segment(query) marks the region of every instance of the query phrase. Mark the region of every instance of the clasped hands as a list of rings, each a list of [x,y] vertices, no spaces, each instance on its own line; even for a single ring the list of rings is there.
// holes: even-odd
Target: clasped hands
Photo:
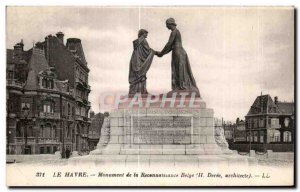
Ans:
[[[160,52],[156,51],[154,51],[155,53],[155,55],[159,56],[157,57],[162,57],[164,55]]]

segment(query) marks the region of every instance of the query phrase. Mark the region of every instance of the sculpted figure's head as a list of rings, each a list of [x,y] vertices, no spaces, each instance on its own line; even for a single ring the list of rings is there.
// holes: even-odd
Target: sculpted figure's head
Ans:
[[[174,18],[168,18],[166,21],[166,26],[168,29],[172,29],[176,27],[177,24],[176,23]]]
[[[144,29],[140,29],[138,33],[138,38],[141,38],[139,37],[144,36],[144,38],[147,38],[148,32],[148,31]]]

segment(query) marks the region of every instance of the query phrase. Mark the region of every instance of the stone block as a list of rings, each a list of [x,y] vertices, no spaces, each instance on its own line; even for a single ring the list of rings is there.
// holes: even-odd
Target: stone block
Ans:
[[[137,155],[139,154],[139,150],[138,146],[132,146],[130,147],[129,146],[121,148],[121,150],[120,154],[125,155]]]
[[[176,155],[182,154],[183,156],[185,153],[185,145],[163,145],[163,154],[167,154],[167,155],[171,154]]]
[[[193,135],[199,135],[200,133],[200,127],[193,127]]]
[[[214,136],[214,127],[201,127],[200,130],[200,135],[209,135]]]
[[[111,111],[109,116],[113,118],[123,118],[124,116],[124,109],[115,109]]]
[[[111,137],[113,135],[123,135],[123,128],[121,127],[116,126],[112,126],[110,129],[110,133]]]
[[[177,115],[179,116],[184,115],[188,115],[192,116],[193,112],[193,110],[191,109],[177,109]]]
[[[175,155],[151,155],[150,158],[150,164],[153,163],[164,163],[162,162],[174,163],[175,157]]]
[[[119,123],[119,118],[115,117],[111,117],[110,120],[110,126],[113,127],[118,127]]]
[[[139,154],[143,154],[150,155],[152,154],[159,155],[163,154],[163,149],[162,145],[140,145],[139,152],[140,150]]]
[[[121,136],[118,136],[118,143],[120,144],[124,144],[125,142],[124,136],[123,135],[119,135]]]
[[[120,154],[121,149],[121,145],[119,144],[111,144],[109,143],[104,149],[103,147],[102,154],[109,155],[116,155]]]
[[[194,136],[193,134],[193,139],[192,143],[195,144],[199,144],[200,142],[199,143],[200,137],[199,139],[200,136],[195,134]]]
[[[206,118],[206,126],[214,126],[214,119],[212,118]]]
[[[109,144],[119,144],[119,136],[112,136],[111,134]]]
[[[198,155],[176,155],[175,158],[175,167],[180,168],[186,168],[187,166],[190,167],[195,167],[195,168],[199,166],[199,164]]]
[[[214,135],[208,135],[207,138],[207,143],[210,144],[215,143],[215,139]]]
[[[118,118],[119,122],[118,123],[119,127],[123,127],[125,125],[124,120],[124,118]]]
[[[207,136],[200,135],[199,143],[202,144],[206,144],[207,142]]]
[[[200,112],[199,117],[207,117],[205,118],[209,117],[213,117],[213,109],[201,109]]]
[[[200,125],[200,118],[198,117],[193,117],[192,120],[193,123],[193,127],[199,127]]]
[[[206,118],[200,118],[199,121],[200,126],[206,126]]]

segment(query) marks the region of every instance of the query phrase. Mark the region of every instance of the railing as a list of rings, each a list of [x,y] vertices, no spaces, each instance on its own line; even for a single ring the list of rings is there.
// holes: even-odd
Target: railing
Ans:
[[[83,99],[81,97],[77,96],[76,97],[76,101],[83,103]]]
[[[59,119],[60,117],[60,113],[54,113],[44,112],[40,112],[40,118],[44,118],[55,119]]]
[[[21,88],[24,86],[24,83],[17,81],[13,79],[8,79],[7,82],[7,86],[9,86]]]
[[[25,137],[16,137],[15,139],[15,143],[18,144],[25,144]],[[36,141],[36,139],[32,137],[28,137],[27,140],[27,144],[34,144]]]
[[[88,84],[77,77],[76,76],[75,82],[80,84],[84,87],[89,90],[91,90],[91,86],[89,85]]]
[[[77,120],[83,121],[83,117],[79,115],[76,115],[75,118]]]
[[[53,143],[58,143],[58,139],[56,138],[38,138],[38,142],[41,143],[46,143],[44,144]]]

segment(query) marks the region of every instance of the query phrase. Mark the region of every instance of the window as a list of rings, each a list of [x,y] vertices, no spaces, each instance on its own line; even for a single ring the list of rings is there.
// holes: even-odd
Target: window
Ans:
[[[52,138],[56,138],[57,136],[57,130],[55,125],[54,124],[52,131]]]
[[[260,119],[259,123],[259,127],[262,127],[260,128],[265,127],[265,120],[264,119]]]
[[[253,132],[254,138],[254,142],[258,142],[258,132]]]
[[[49,87],[47,88],[52,89],[54,88],[54,83],[52,79],[50,80],[49,81]]]
[[[43,108],[44,113],[53,113],[53,108],[54,108],[52,103],[48,102],[45,102],[47,103],[44,103]]]
[[[50,154],[51,152],[51,147],[49,146],[47,146],[47,154]]]
[[[278,130],[274,130],[271,134],[270,132],[270,142],[280,142],[280,132]]]
[[[42,80],[42,87],[48,89],[53,89],[54,87],[54,83],[53,79],[49,79],[44,77]]]
[[[285,118],[284,121],[284,126],[286,129],[289,125],[289,121],[290,122],[289,118]]]
[[[40,147],[40,154],[44,154],[44,147]]]
[[[57,150],[57,146],[53,146],[53,152],[54,154]]]
[[[260,143],[264,143],[264,131],[260,131]]]
[[[47,81],[44,77],[42,80],[42,86],[43,88],[47,88]]]
[[[85,116],[85,108],[83,107],[81,107],[81,116]]]
[[[40,135],[38,136],[43,137],[44,128],[42,124],[40,127]]]
[[[71,108],[69,102],[67,106],[68,106],[68,116],[70,116],[71,112]]]
[[[285,131],[283,134],[283,142],[292,142],[292,136],[290,131]]]
[[[16,137],[23,137],[23,133],[22,128],[20,122],[17,122],[16,133]]]
[[[33,137],[33,128],[32,127],[28,127],[28,137]]]
[[[273,118],[271,120],[271,127],[275,128],[279,127],[279,119]]]
[[[80,108],[76,106],[76,112],[75,110],[76,115],[80,115]]]
[[[8,71],[8,79],[14,79],[14,71]]]
[[[22,112],[23,110],[25,107],[25,106],[30,109],[30,103],[24,102],[22,102],[21,104],[21,108]]]
[[[48,123],[47,123],[44,129],[44,135],[42,135],[46,138],[50,138],[51,136],[51,125]]]

